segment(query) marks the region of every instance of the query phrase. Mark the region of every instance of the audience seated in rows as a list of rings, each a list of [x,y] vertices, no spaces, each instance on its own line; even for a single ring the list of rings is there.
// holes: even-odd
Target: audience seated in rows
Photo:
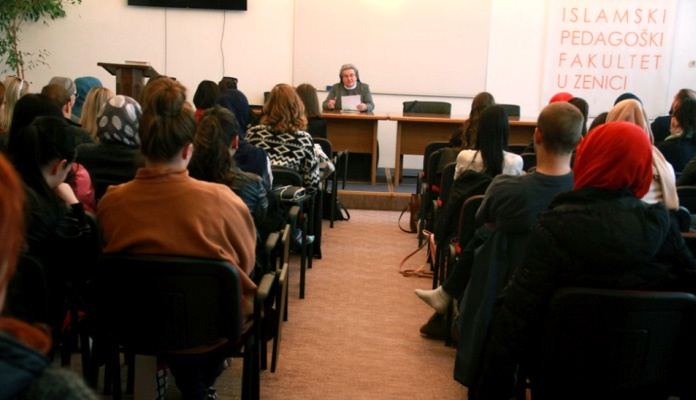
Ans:
[[[475,218],[482,225],[480,237],[488,237],[479,246],[480,240],[475,239],[466,246],[465,253],[455,267],[464,269],[458,277],[454,272],[446,281],[457,280],[441,287],[444,292],[451,291],[454,298],[460,299],[458,325],[460,333],[455,364],[455,379],[469,388],[471,396],[475,392],[476,380],[480,371],[479,361],[486,336],[495,299],[517,269],[525,254],[530,233],[540,214],[546,210],[556,195],[571,189],[573,185],[573,175],[570,164],[571,157],[577,144],[582,138],[582,129],[584,118],[577,108],[566,102],[555,102],[546,106],[539,115],[534,136],[537,159],[537,167],[534,172],[517,177],[502,175],[497,176],[488,188]]]
[[[695,292],[696,261],[685,245],[677,225],[662,202],[649,204],[640,200],[649,191],[653,177],[653,145],[644,130],[632,123],[620,121],[604,124],[591,131],[578,147],[574,167],[574,189],[557,196],[532,230],[523,261],[497,300],[482,357],[482,373],[476,383],[475,399],[512,398],[516,365],[524,362],[522,355],[535,352],[537,334],[543,321],[542,316],[553,291],[558,288],[569,286],[648,290],[671,290]]]
[[[24,235],[25,220],[24,216],[25,194],[22,180],[5,156],[0,154],[0,235],[3,239],[0,243],[0,253],[4,261],[0,264],[0,350],[0,385],[2,389],[2,398],[13,399],[33,399],[56,400],[68,399],[83,400],[95,400],[99,398],[80,376],[70,369],[54,367],[49,356],[52,348],[51,330],[45,323],[26,321],[10,314],[6,308],[6,300],[12,301],[8,286],[17,272],[21,248],[25,240]]]
[[[18,276],[21,281],[20,293],[41,287],[45,279],[47,298],[46,309],[31,309],[8,299],[8,305],[14,310],[20,310],[25,314],[17,316],[27,320],[45,323],[51,328],[55,338],[59,335],[67,311],[66,302],[67,288],[73,283],[82,282],[88,278],[99,251],[98,236],[75,193],[66,180],[74,162],[76,146],[72,128],[62,116],[38,116],[23,128],[19,126],[20,120],[15,112],[9,152],[10,158],[25,184],[27,203],[26,255],[36,260],[42,267],[40,276]],[[21,99],[14,111],[19,112],[27,100],[40,95],[28,94]]]
[[[103,234],[104,253],[177,255],[228,260],[239,270],[242,287],[242,313],[245,320],[253,315],[256,286],[250,276],[255,266],[256,234],[252,217],[244,202],[225,185],[197,180],[189,177],[187,167],[193,153],[193,143],[196,127],[193,107],[186,101],[186,89],[178,82],[165,77],[148,86],[144,97],[146,101],[140,123],[141,150],[146,159],[146,166],[139,169],[133,181],[116,186],[110,186],[98,205],[98,222]],[[213,384],[224,367],[224,355],[189,362],[170,356],[166,361],[184,398],[204,398],[214,393]]]
[[[554,102],[543,109],[537,121],[537,129],[534,136],[535,144],[539,146],[537,158],[538,168],[535,172],[517,177],[502,174],[495,177],[485,193],[484,201],[477,214],[477,223],[483,225],[470,243],[460,243],[463,249],[449,275],[443,284],[434,290],[416,290],[416,294],[439,313],[444,313],[452,299],[461,299],[467,287],[474,260],[474,253],[492,233],[498,237],[490,245],[486,254],[476,258],[476,264],[494,263],[503,271],[514,269],[514,263],[524,246],[511,246],[508,252],[498,251],[498,256],[492,255],[490,248],[496,243],[523,243],[538,214],[546,209],[554,195],[563,190],[569,190],[572,186],[572,174],[570,170],[570,157],[579,139],[581,119],[577,110],[564,102]],[[477,329],[478,336],[469,340],[481,339],[479,331],[487,326],[476,325],[471,321],[459,324],[466,329]],[[463,309],[478,311],[476,301],[470,300],[460,305],[460,316]],[[475,287],[468,293],[469,298],[483,295]],[[421,333],[432,331],[429,327],[423,326]],[[485,268],[477,272],[485,277]],[[480,307],[485,306],[479,301]]]

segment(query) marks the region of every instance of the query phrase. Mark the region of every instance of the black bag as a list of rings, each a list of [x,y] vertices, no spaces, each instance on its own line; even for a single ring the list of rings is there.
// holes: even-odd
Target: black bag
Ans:
[[[350,215],[346,207],[336,198],[336,202],[334,210],[334,221],[347,221],[350,219]],[[322,194],[322,215],[323,219],[331,220],[331,192],[325,191]]]

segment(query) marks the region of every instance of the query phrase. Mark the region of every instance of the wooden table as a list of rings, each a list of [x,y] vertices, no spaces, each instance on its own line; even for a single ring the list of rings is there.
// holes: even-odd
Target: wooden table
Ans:
[[[453,132],[465,122],[468,116],[460,115],[422,114],[418,113],[398,113],[389,115],[389,120],[397,121],[396,148],[394,182],[394,186],[398,186],[402,171],[401,160],[403,155],[422,155],[427,144],[433,141],[448,141]],[[532,138],[536,125],[536,119],[529,119],[521,120],[515,117],[510,117],[510,135],[508,141],[509,145],[527,145]]]
[[[368,153],[372,155],[370,181],[371,185],[375,185],[376,181],[377,159],[377,143],[378,121],[388,119],[388,115],[381,115],[370,113],[323,112],[321,116],[327,120],[327,138],[331,141],[333,150],[337,152],[347,150],[351,153]]]

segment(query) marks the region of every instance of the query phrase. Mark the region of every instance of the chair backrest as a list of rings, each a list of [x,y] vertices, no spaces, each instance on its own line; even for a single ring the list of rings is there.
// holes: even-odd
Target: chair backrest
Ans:
[[[520,115],[520,107],[519,105],[511,104],[496,104],[499,106],[503,108],[506,112],[509,118],[510,117],[519,117]]]
[[[425,178],[426,178],[426,191],[434,191],[439,193],[440,187],[441,179],[438,179],[438,174],[436,173],[440,158],[441,154],[439,151],[435,151],[430,154],[428,162],[428,166]]]
[[[459,245],[463,248],[473,237],[475,232],[479,225],[476,221],[475,217],[478,210],[483,201],[484,195],[474,195],[467,198],[463,203],[460,211],[458,229],[458,239]]]
[[[329,158],[333,158],[333,155],[332,144],[330,140],[323,138],[316,137],[312,139],[315,141],[313,142],[319,144],[324,152]]]
[[[449,145],[449,143],[445,141],[434,141],[428,143],[425,148],[424,152],[423,163],[423,169],[424,175],[426,177],[429,165],[429,160],[430,156],[433,152],[438,150]]]
[[[242,333],[241,285],[237,269],[227,261],[223,260],[173,256],[154,256],[115,254],[104,254],[98,262],[96,289],[96,313],[97,325],[106,336],[117,344],[126,346],[137,354],[156,354],[160,352],[195,348],[224,340],[234,346]]]
[[[457,162],[450,162],[443,167],[441,178],[440,189],[440,197],[442,204],[446,203],[448,198],[454,181],[454,176]]]
[[[451,103],[446,102],[432,101],[421,101],[416,100],[412,101],[407,101],[403,102],[403,113],[416,113],[439,114],[451,114]]]
[[[273,187],[286,186],[294,186],[303,187],[304,185],[303,179],[299,172],[292,169],[283,167],[274,166],[272,167],[273,181]]]
[[[520,155],[523,161],[523,170],[528,172],[530,168],[535,167],[536,167],[537,157],[536,158],[536,153],[523,153]]]
[[[679,362],[682,358],[693,363],[693,323],[696,316],[696,296],[688,293],[634,291],[580,288],[563,288],[554,294],[549,305],[541,338],[540,360],[535,366],[531,385],[534,398],[547,399],[568,398],[569,393],[591,395],[577,398],[596,398],[600,394],[605,398],[638,398],[637,395],[647,395],[649,389],[664,388],[669,380],[684,372]]]
[[[680,205],[685,207],[691,214],[696,214],[696,186],[676,186],[677,193]]]

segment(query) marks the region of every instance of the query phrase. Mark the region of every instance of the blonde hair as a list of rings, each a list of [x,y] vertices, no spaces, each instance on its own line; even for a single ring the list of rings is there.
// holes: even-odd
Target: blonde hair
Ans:
[[[280,132],[289,132],[302,130],[306,129],[307,123],[307,119],[305,115],[305,108],[303,103],[296,91],[290,86],[286,84],[277,84],[271,91],[267,101],[263,107],[263,116],[261,120],[261,124],[269,125],[273,131]]]
[[[91,88],[87,94],[82,108],[81,121],[82,128],[88,131],[95,141],[98,142],[97,133],[98,128],[97,119],[100,111],[108,100],[115,95],[110,89],[104,87],[96,86]]]
[[[19,98],[29,92],[29,82],[26,81],[14,76],[10,76],[5,79],[4,83],[6,91],[5,92],[5,106],[2,115],[0,115],[0,129],[9,130],[15,105]]]

